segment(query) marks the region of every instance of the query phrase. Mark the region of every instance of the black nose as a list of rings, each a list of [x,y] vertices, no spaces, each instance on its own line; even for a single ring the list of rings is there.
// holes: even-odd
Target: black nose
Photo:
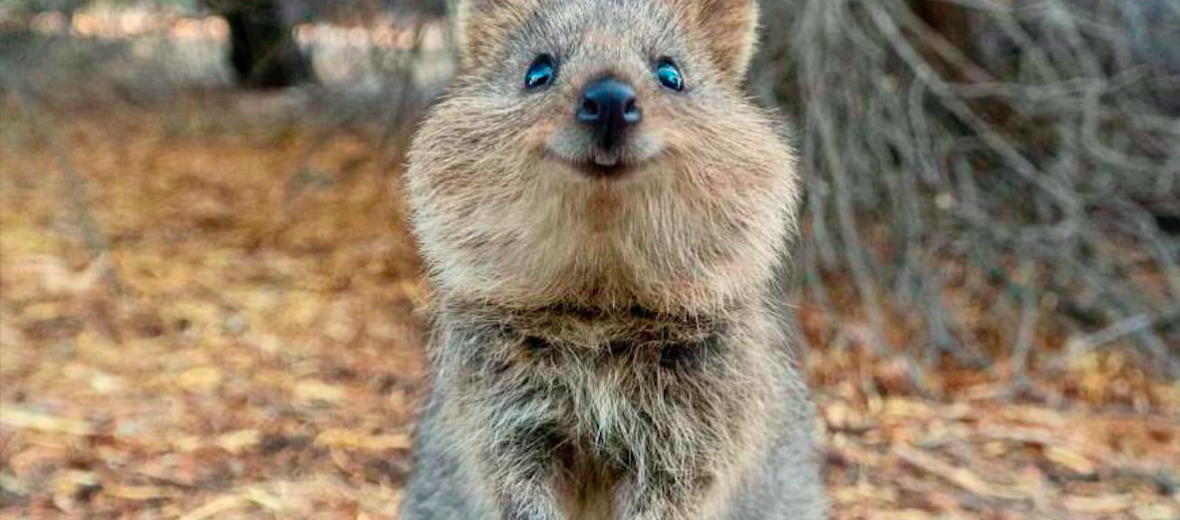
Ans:
[[[621,140],[627,128],[640,122],[642,117],[636,101],[635,91],[628,85],[613,78],[607,78],[591,83],[584,91],[581,104],[576,113],[577,119],[592,128],[600,146],[605,149],[613,149]]]

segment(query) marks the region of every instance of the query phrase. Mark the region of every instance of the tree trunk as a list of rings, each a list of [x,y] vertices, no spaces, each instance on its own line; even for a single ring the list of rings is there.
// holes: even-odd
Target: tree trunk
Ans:
[[[284,17],[282,6],[278,0],[242,0],[225,3],[222,13],[230,28],[231,49],[229,58],[239,84],[252,88],[281,88],[314,81],[314,75],[308,59],[299,49],[293,35],[289,21]]]

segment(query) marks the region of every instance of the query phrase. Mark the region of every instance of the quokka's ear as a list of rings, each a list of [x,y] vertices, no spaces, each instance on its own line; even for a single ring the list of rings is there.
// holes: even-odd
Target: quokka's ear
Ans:
[[[535,2],[530,0],[458,0],[456,16],[457,43],[460,55],[460,65],[463,69],[470,70],[495,54],[497,47],[507,42],[512,31],[524,24]]]
[[[758,33],[759,6],[757,0],[681,0],[695,12],[697,28],[702,32],[703,40],[712,54],[716,64],[726,78],[733,78],[734,82],[740,83],[744,78],[755,51]]]

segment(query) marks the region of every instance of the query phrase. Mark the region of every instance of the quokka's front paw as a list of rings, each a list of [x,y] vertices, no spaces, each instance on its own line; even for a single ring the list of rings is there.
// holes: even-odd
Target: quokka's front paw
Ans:
[[[620,518],[624,520],[699,520],[698,516],[692,512],[692,508],[684,504],[658,503],[660,504],[648,504],[640,510],[627,514]]]
[[[518,487],[514,490],[501,492],[502,513],[500,517],[504,520],[566,520],[552,494],[547,489],[528,486],[526,490]]]
[[[632,485],[619,494],[619,505],[618,510],[622,512],[621,520],[700,520],[700,515],[704,512],[702,506],[705,502],[709,492],[709,486],[705,484],[696,485],[664,479],[658,479],[645,485]]]

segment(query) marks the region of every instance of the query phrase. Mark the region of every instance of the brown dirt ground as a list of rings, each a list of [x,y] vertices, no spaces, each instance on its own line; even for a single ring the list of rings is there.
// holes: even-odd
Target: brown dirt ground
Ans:
[[[103,519],[393,519],[408,465],[413,409],[423,378],[421,323],[413,311],[429,297],[398,200],[396,159],[375,149],[372,137],[360,128],[321,132],[270,95],[202,91],[163,108],[98,103],[36,104],[7,95],[0,104],[0,444],[0,517]],[[803,329],[814,348],[806,363],[821,411],[816,427],[826,439],[827,478],[834,519],[1110,519],[1169,520],[1180,518],[1180,426],[1176,382],[1153,380],[1115,349],[1083,356],[1052,372],[1029,374],[1029,391],[1013,394],[1002,367],[987,375],[947,369],[926,374],[932,393],[913,391],[901,358],[871,353],[856,324],[840,324],[802,303]]]

